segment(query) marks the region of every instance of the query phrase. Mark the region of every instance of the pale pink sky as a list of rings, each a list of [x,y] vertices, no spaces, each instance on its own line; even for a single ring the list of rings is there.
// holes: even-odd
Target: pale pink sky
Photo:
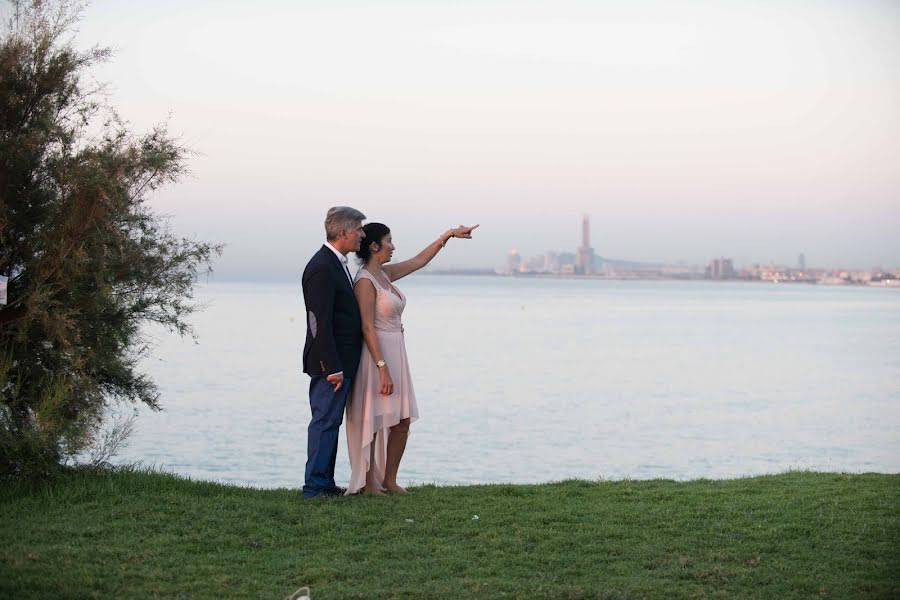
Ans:
[[[80,44],[103,43],[117,48],[115,60],[95,73],[114,85],[114,102],[138,130],[172,113],[171,128],[202,154],[191,161],[195,177],[160,193],[152,202],[184,233],[231,244],[218,266],[223,278],[249,274],[294,278],[322,239],[321,222],[328,206],[347,203],[392,226],[401,257],[413,252],[453,224],[481,222],[477,240],[445,250],[435,266],[499,266],[512,246],[526,255],[575,248],[582,211],[592,215],[593,245],[600,256],[635,260],[703,263],[718,255],[732,256],[738,264],[769,261],[793,264],[803,251],[810,266],[900,267],[900,4],[895,2],[761,1],[733,2],[342,2],[130,2],[94,0],[81,26]]]

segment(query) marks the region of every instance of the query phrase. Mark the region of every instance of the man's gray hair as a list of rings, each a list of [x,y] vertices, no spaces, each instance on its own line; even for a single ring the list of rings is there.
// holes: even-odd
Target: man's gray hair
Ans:
[[[325,222],[326,237],[328,241],[336,240],[340,235],[341,231],[351,230],[356,228],[366,217],[363,213],[351,207],[341,206],[333,207],[328,210]]]

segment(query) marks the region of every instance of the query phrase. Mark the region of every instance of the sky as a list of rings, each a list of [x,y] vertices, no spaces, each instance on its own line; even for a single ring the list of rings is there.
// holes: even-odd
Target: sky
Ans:
[[[415,254],[450,226],[481,223],[473,241],[452,240],[431,266],[437,268],[502,266],[512,247],[527,256],[551,250],[573,251],[579,243],[581,214],[590,215],[594,252],[606,258],[705,265],[714,256],[732,257],[738,266],[771,262],[793,265],[802,251],[810,267],[899,268],[900,259],[900,3],[891,1],[570,1],[461,2],[397,1],[178,1],[94,0],[84,12],[77,44],[112,46],[116,56],[91,74],[111,85],[113,103],[138,132],[168,119],[170,130],[198,153],[190,159],[191,176],[148,200],[184,235],[229,244],[216,266],[219,278],[295,279],[324,238],[322,223],[328,206],[350,205],[392,228],[399,259]]]

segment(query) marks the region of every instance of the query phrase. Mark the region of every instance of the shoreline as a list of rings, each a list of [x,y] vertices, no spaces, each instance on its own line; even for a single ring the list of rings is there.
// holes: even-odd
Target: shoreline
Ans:
[[[892,280],[875,282],[855,281],[794,280],[786,279],[771,280],[754,278],[726,278],[714,279],[701,276],[626,275],[576,274],[528,272],[524,273],[499,273],[494,271],[461,269],[462,270],[446,270],[422,271],[421,275],[442,276],[457,276],[492,277],[510,279],[542,279],[565,280],[620,281],[664,281],[687,282],[730,283],[758,283],[774,285],[786,284],[795,285],[814,285],[832,287],[852,287],[895,288],[900,289],[900,280]]]

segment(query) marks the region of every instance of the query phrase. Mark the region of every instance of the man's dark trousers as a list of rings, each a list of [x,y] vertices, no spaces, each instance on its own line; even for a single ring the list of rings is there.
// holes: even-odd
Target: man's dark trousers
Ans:
[[[311,498],[325,492],[332,491],[337,487],[333,476],[335,467],[340,427],[342,423],[344,411],[352,380],[345,377],[341,388],[336,393],[333,386],[323,375],[311,378],[310,387],[310,403],[312,416],[308,429],[308,457],[305,473],[304,497]]]

